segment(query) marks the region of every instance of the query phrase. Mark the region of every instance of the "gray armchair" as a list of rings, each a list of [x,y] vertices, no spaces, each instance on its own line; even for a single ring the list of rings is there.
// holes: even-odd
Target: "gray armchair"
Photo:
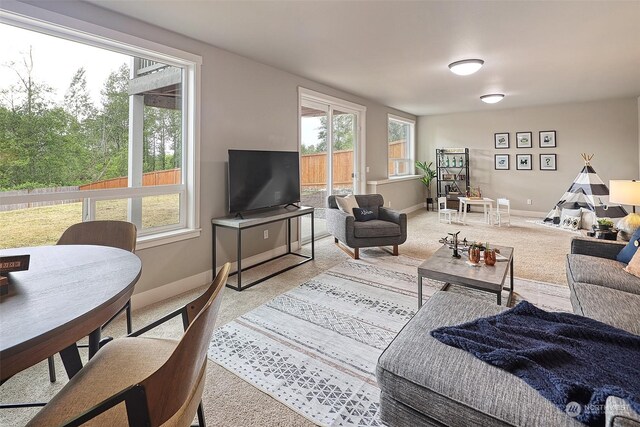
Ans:
[[[326,215],[327,230],[334,236],[335,243],[344,251],[355,259],[359,259],[359,248],[372,247],[393,246],[393,255],[398,256],[398,246],[406,241],[407,235],[407,215],[384,207],[383,197],[379,194],[370,195],[355,195],[356,199],[360,207],[368,208],[376,213],[378,219],[362,222],[355,221],[354,216],[341,211],[338,207],[335,198],[341,196],[328,196]],[[353,252],[339,245],[339,241],[353,250]]]

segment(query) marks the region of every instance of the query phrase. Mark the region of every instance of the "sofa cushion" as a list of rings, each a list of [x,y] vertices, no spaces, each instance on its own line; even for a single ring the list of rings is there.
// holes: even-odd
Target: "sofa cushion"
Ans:
[[[372,220],[377,219],[377,213],[372,210],[368,208],[353,208],[353,214],[355,218],[355,220],[360,222],[364,222]]]
[[[625,269],[625,271],[635,276],[640,278],[640,251],[636,251],[635,255],[633,257]]]
[[[575,313],[600,321],[640,336],[640,295],[633,294],[613,289],[586,283],[577,282],[572,284],[572,303]]]
[[[356,198],[352,195],[342,197],[335,197],[335,201],[339,209],[344,212],[350,215],[353,215],[353,208],[358,208],[359,206]]]
[[[436,421],[446,425],[521,426],[527,425],[582,426],[579,422],[565,414],[518,377],[481,361],[465,351],[448,346],[431,337],[429,332],[438,327],[458,324],[501,312],[505,308],[462,295],[440,291],[433,295],[403,329],[380,357],[377,368],[377,379],[383,395],[419,412]],[[392,426],[394,421],[382,419]]]
[[[628,273],[624,269],[625,265],[619,261],[585,255],[575,254],[569,254],[567,257],[567,276],[569,281],[587,283],[631,293],[636,294],[640,294],[640,278],[634,276]]]
[[[628,264],[634,256],[640,245],[640,227],[634,233],[627,245],[620,251],[617,257],[617,260],[626,264]]]
[[[399,236],[401,235],[401,230],[399,225],[388,221],[378,220],[377,219],[364,222],[354,222],[354,236],[358,238],[392,237]]]

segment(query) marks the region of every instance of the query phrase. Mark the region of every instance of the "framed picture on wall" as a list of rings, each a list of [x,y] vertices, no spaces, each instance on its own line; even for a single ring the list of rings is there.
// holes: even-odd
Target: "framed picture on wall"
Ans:
[[[530,154],[518,154],[516,157],[516,169],[519,170],[532,170],[532,155]]]
[[[549,170],[553,171],[557,170],[557,155],[555,154],[540,154],[540,170]]]
[[[495,169],[498,170],[509,170],[509,155],[507,154],[496,154],[495,157]]]
[[[508,149],[510,145],[509,142],[509,133],[496,133],[494,134],[494,138],[495,148],[498,149]]]
[[[555,129],[550,131],[539,131],[539,148],[552,148],[557,146],[556,139],[556,133]]]
[[[532,132],[517,132],[516,135],[516,143],[517,148],[532,148]]]

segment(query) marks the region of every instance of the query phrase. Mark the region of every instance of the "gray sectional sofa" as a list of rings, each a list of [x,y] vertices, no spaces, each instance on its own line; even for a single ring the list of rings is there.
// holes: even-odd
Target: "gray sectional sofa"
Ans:
[[[616,260],[616,256],[624,246],[624,243],[584,238],[573,238],[571,245],[571,253],[567,255],[566,266],[567,279],[571,292],[571,302],[575,313],[589,317],[612,325],[640,336],[640,278],[634,276],[623,270],[624,265]]]
[[[381,420],[389,426],[584,426],[557,408],[518,377],[483,362],[466,352],[443,344],[431,336],[429,332],[439,327],[458,324],[499,313],[506,308],[458,294],[439,291],[430,298],[381,355],[377,367],[378,384],[381,390]],[[571,300],[575,312],[610,324],[636,334],[640,334],[640,280],[622,270],[623,265],[614,260],[622,246],[616,243],[589,239],[574,239],[567,260],[567,275],[571,289]],[[640,415],[634,412],[618,398],[610,397],[605,406],[606,427],[640,427]]]

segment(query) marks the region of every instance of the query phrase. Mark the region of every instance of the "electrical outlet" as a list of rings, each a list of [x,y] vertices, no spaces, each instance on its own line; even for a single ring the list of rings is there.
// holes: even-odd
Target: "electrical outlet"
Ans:
[[[531,199],[527,199],[527,205],[532,205],[532,200]]]
[[[366,167],[366,173],[369,173],[370,172],[370,168],[367,166]]]
[[[391,208],[389,207],[391,207],[391,202],[389,201],[387,201],[387,207]]]
[[[268,239],[269,237],[269,232],[268,230],[264,230],[263,234],[264,238],[264,239]]]

